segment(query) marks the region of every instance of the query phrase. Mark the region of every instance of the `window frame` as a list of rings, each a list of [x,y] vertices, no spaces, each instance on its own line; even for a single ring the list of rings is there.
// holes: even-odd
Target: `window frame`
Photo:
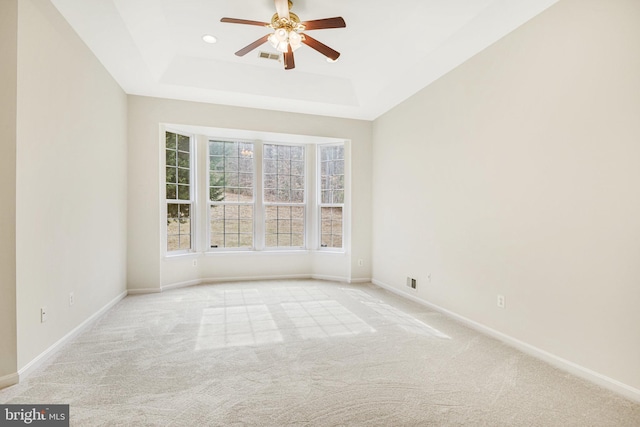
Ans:
[[[259,186],[257,177],[258,171],[258,158],[257,154],[259,142],[255,141],[233,138],[221,138],[206,136],[206,165],[204,175],[206,191],[205,205],[206,207],[206,248],[205,252],[210,253],[237,252],[254,252],[259,251],[257,241],[258,235],[256,227],[257,222],[258,198],[256,195]],[[209,182],[210,162],[211,154],[209,148],[211,142],[230,142],[252,144],[254,149],[252,158],[253,170],[252,188],[253,198],[252,203],[230,202],[223,201],[219,202],[211,202],[209,192],[210,186]],[[252,228],[252,241],[253,243],[251,247],[219,247],[215,248],[211,246],[212,233],[211,226],[212,217],[211,216],[211,207],[215,205],[226,206],[245,206],[249,205],[253,207]]]
[[[309,152],[308,148],[310,144],[298,143],[293,143],[265,141],[261,143],[261,156],[260,160],[261,166],[261,172],[259,185],[261,194],[261,212],[260,210],[262,230],[261,236],[262,240],[262,245],[260,251],[271,251],[275,252],[280,251],[304,251],[308,250],[309,234],[309,203],[310,199],[308,193],[309,188],[308,167]],[[304,178],[303,191],[304,196],[302,202],[267,202],[265,196],[265,175],[264,166],[266,158],[264,155],[264,147],[268,145],[293,147],[303,147],[303,180]],[[267,207],[302,207],[303,211],[303,230],[302,235],[303,241],[301,246],[267,246]]]
[[[187,256],[252,255],[275,253],[293,253],[318,252],[340,254],[346,254],[350,249],[350,205],[351,201],[350,180],[350,141],[336,139],[324,141],[305,141],[302,137],[297,141],[287,138],[280,139],[272,138],[265,140],[249,137],[237,137],[224,133],[193,131],[188,126],[184,129],[179,125],[161,124],[160,131],[161,146],[160,155],[160,201],[163,205],[160,211],[161,254],[167,259]],[[254,148],[253,160],[253,247],[211,248],[211,206],[216,203],[209,200],[209,174],[210,164],[209,141],[236,142],[252,143]],[[304,199],[303,203],[265,202],[264,181],[264,145],[299,146],[304,148]],[[329,205],[321,203],[321,149],[328,146],[344,146],[344,204],[335,204],[342,209],[342,248],[322,247],[321,208]],[[190,166],[189,175],[190,189],[189,200],[167,199],[166,186],[167,175],[166,132],[177,134],[189,138],[190,150]],[[266,207],[270,206],[300,206],[303,210],[303,246],[266,247]],[[168,251],[168,206],[172,203],[190,204],[191,219],[189,233],[191,241],[191,248],[172,251]]]
[[[162,178],[162,188],[161,186],[164,213],[163,226],[163,251],[167,257],[181,256],[196,253],[198,248],[197,225],[197,178],[196,174],[197,150],[196,138],[193,134],[168,127],[164,127],[162,134],[162,166],[161,170]],[[167,151],[166,140],[167,133],[170,133],[189,138],[189,200],[183,200],[178,198],[179,191],[176,189],[176,199],[167,199],[167,168],[172,166],[167,165],[166,155]],[[189,231],[190,241],[190,249],[169,250],[169,232],[168,228],[169,214],[169,204],[185,205],[189,205],[190,217]],[[180,151],[176,145],[176,152]],[[176,165],[176,169],[180,168]]]
[[[324,252],[336,252],[343,253],[346,249],[346,211],[347,189],[347,145],[343,142],[337,142],[333,143],[328,143],[316,144],[316,195],[317,231],[316,235],[317,241],[317,250]],[[343,147],[343,203],[322,203],[322,149],[328,147]],[[341,247],[322,247],[322,208],[342,208],[341,233]]]

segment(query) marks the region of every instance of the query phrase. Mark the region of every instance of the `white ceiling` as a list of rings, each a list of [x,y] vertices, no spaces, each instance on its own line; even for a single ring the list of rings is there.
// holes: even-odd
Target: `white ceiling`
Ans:
[[[273,0],[51,0],[57,8],[127,93],[131,94],[342,117],[373,120],[555,3],[558,0],[294,0],[293,10],[303,21],[338,16],[345,18],[347,28],[309,31],[311,36],[341,52],[340,61],[329,64],[322,55],[303,45],[295,54],[296,69],[285,71],[281,62],[258,58],[258,51],[276,52],[268,43],[243,57],[234,56],[234,52],[266,34],[267,29],[256,26],[221,23],[219,18],[230,17],[269,22],[275,11]],[[205,33],[215,35],[219,42],[212,45],[204,43],[201,38]]]

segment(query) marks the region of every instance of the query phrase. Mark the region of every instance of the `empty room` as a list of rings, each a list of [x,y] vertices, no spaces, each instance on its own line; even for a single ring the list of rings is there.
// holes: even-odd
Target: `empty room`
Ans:
[[[639,426],[640,422],[640,1],[636,0],[352,0],[0,0],[0,123],[3,134],[0,153],[0,425],[159,426]]]

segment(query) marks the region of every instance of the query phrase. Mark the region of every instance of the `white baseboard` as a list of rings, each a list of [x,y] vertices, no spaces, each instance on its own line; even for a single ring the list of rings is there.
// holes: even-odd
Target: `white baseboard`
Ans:
[[[158,288],[143,288],[139,289],[130,289],[127,291],[128,295],[138,295],[154,293],[158,293],[162,292],[162,289]]]
[[[416,296],[377,280],[373,279],[372,283],[395,294],[413,301],[453,318],[476,330],[499,340],[529,355],[541,360],[567,372],[619,394],[629,399],[640,402],[640,390],[577,364],[493,329]]]
[[[372,282],[371,278],[353,278],[349,280],[348,283],[355,284],[366,283],[370,283]]]
[[[203,283],[204,282],[200,279],[197,279],[193,280],[187,281],[166,285],[162,286],[161,288],[161,292],[168,290],[182,288],[186,287],[199,285]]]
[[[299,275],[285,275],[263,276],[239,276],[233,277],[211,278],[206,278],[201,280],[201,284],[215,283],[228,282],[251,281],[274,280],[292,280],[299,279],[297,280],[311,279],[313,275],[307,274],[301,274]]]
[[[46,360],[57,352],[63,345],[81,332],[81,331],[127,296],[128,292],[124,291],[83,322],[60,339],[31,361],[18,371],[18,374],[20,378],[26,377],[38,367],[42,365]]]
[[[13,385],[18,384],[20,378],[18,373],[17,372],[1,377],[0,378],[0,389],[2,389]]]
[[[288,275],[266,276],[254,276],[232,277],[212,278],[198,279],[170,284],[164,285],[159,289],[143,289],[129,290],[129,294],[141,294],[161,292],[168,290],[200,285],[204,284],[213,283],[229,282],[273,280],[299,280],[310,279],[330,281],[345,283],[371,283],[371,279],[367,278],[351,279],[346,277],[325,275],[309,274],[304,274],[300,275]]]
[[[347,283],[349,282],[349,279],[345,277],[338,276],[322,275],[313,274],[312,273],[311,278],[317,280],[330,281],[334,282]]]

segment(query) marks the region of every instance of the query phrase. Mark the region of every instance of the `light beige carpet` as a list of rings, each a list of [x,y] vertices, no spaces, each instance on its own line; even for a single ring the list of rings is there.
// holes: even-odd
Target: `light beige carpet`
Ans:
[[[200,286],[157,294],[127,297],[23,382],[0,392],[1,403],[70,403],[72,425],[81,426],[427,426],[640,426],[640,405],[549,366],[443,316],[371,285],[350,285],[308,280],[240,283]]]

